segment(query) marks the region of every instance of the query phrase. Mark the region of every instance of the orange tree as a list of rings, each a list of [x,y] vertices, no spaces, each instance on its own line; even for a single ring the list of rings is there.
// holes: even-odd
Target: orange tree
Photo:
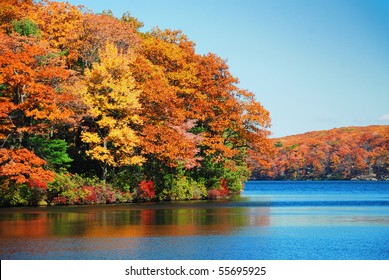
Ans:
[[[41,170],[42,174],[49,169],[60,172],[69,165],[72,172],[98,175],[108,184],[137,193],[142,193],[141,182],[151,182],[158,199],[188,199],[205,197],[210,189],[221,195],[241,190],[243,181],[247,179],[253,167],[267,165],[266,159],[271,147],[268,137],[270,122],[269,113],[254,98],[254,94],[239,88],[238,81],[230,72],[226,62],[214,54],[200,55],[195,53],[195,44],[180,31],[154,29],[147,33],[140,32],[141,23],[127,13],[119,20],[109,12],[95,14],[84,8],[60,2],[22,0],[0,1],[0,145],[7,157],[2,159],[1,180],[9,184],[27,184]],[[31,164],[19,161],[19,166],[26,165],[21,174],[27,179],[24,183],[9,173],[9,166],[22,153],[29,156]],[[102,172],[94,171],[96,164],[100,164]],[[68,146],[73,160],[66,155]],[[51,176],[41,176],[49,181]],[[30,184],[37,188],[39,183]]]
[[[0,133],[0,143],[2,154],[0,177],[3,191],[10,186],[28,183],[30,187],[44,189],[38,186],[44,186],[54,178],[53,173],[45,169],[45,161],[36,156],[34,151],[25,149],[31,147],[30,137],[37,135],[52,137],[60,127],[69,122],[73,114],[72,110],[65,105],[72,98],[67,92],[62,90],[62,86],[69,76],[69,72],[66,68],[63,60],[57,50],[51,48],[47,42],[41,39],[41,31],[34,21],[25,17],[21,19],[19,13],[15,11],[10,19],[12,23],[2,22],[2,29],[0,33]],[[21,7],[28,7],[29,1],[24,1]],[[28,8],[24,12],[28,15]]]
[[[142,133],[142,150],[148,160],[145,165],[147,173],[165,187],[172,184],[173,178],[164,176],[157,178],[158,173],[171,173],[180,179],[188,181],[188,177],[198,182],[204,182],[208,189],[221,187],[221,183],[224,179],[231,191],[241,191],[242,182],[248,178],[250,165],[263,163],[271,145],[267,137],[269,133],[266,129],[270,126],[269,113],[255,100],[253,94],[238,88],[238,80],[231,75],[225,61],[212,54],[203,56],[195,54],[194,43],[179,31],[163,30],[156,29],[146,35],[141,46],[139,58],[134,62],[135,76],[141,89],[140,100],[142,107],[143,128]]]
[[[0,74],[0,135],[2,159],[0,173],[0,178],[3,191],[7,193],[7,188],[15,185],[28,183],[31,188],[46,189],[38,186],[44,186],[54,178],[53,173],[44,169],[45,161],[36,156],[33,152],[24,148],[30,145],[29,138],[34,135],[49,135],[54,133],[61,123],[65,122],[69,119],[71,112],[62,105],[62,98],[67,93],[60,93],[60,84],[68,75],[55,54],[50,52],[43,44],[31,44],[31,39],[15,34],[9,36],[2,33],[0,37],[4,39],[3,43],[8,42],[13,45],[5,49],[0,47],[0,63],[1,67]]]

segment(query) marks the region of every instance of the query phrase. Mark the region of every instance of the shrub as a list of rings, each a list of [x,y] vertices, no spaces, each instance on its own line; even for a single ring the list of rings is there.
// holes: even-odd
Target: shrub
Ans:
[[[118,201],[117,198],[117,196],[115,192],[109,189],[106,189],[105,197],[106,203],[114,203]]]
[[[217,199],[228,196],[230,193],[227,185],[228,181],[224,179],[223,179],[221,180],[220,181],[220,187],[218,188],[214,188],[208,191],[208,196],[207,194],[208,199]]]
[[[49,183],[47,189],[47,202],[57,204],[71,204],[75,196],[75,192],[74,194],[72,190],[76,189],[76,183],[73,176],[68,173],[57,173],[54,181]],[[64,198],[66,201],[65,203]]]
[[[37,189],[42,191],[46,191],[47,187],[48,187],[47,183],[39,180],[35,180],[31,179],[28,181],[28,185],[30,189]]]
[[[173,200],[188,200],[192,199],[193,195],[193,189],[190,183],[184,175],[183,177],[174,179],[172,182],[172,184],[170,192],[170,199]]]
[[[97,193],[95,187],[89,186],[83,186],[81,189],[82,196],[79,198],[81,198],[80,201],[81,204],[96,204],[97,202]]]
[[[228,186],[227,184],[227,180],[223,179],[221,181],[221,185],[220,196],[228,196],[229,194]]]
[[[155,198],[155,187],[153,182],[151,181],[146,181],[144,180],[140,182],[139,187],[139,193],[138,197],[141,199],[149,200]]]
[[[220,198],[220,190],[218,189],[212,189],[208,191],[208,196],[207,194],[208,199],[216,199]]]
[[[198,182],[191,178],[192,177],[185,176],[183,172],[178,172],[178,174],[174,175],[169,174],[164,176],[164,188],[162,192],[158,194],[158,199],[163,200],[184,200],[201,199],[207,196],[207,193],[205,185],[205,180],[203,179]]]
[[[123,203],[125,203],[132,202],[133,198],[133,195],[129,192],[117,192],[115,193],[116,201]]]
[[[207,191],[205,185],[205,180],[201,180],[195,181],[193,179],[193,194],[192,199],[202,199],[206,197],[207,197]]]
[[[10,183],[5,183],[0,185],[0,206],[27,206],[29,203],[29,198],[31,190],[27,185],[21,185]]]
[[[66,197],[60,196],[56,196],[58,197],[54,197],[52,200],[52,203],[56,205],[64,205],[68,204],[68,201]]]

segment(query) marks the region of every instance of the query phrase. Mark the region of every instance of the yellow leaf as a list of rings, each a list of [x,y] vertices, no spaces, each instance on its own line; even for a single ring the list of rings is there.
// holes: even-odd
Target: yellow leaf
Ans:
[[[98,135],[97,133],[86,132],[82,132],[81,137],[82,141],[85,143],[94,144],[98,144],[102,142],[101,140],[102,140]]]

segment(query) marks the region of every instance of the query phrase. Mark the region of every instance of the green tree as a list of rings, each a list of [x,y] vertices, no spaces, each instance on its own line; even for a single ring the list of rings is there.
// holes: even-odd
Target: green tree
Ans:
[[[59,139],[48,139],[38,136],[34,136],[29,139],[29,143],[31,146],[31,150],[34,150],[35,154],[40,157],[47,161],[47,166],[52,169],[57,170],[69,168],[70,164],[73,160],[69,156],[67,152],[68,146],[65,140]]]

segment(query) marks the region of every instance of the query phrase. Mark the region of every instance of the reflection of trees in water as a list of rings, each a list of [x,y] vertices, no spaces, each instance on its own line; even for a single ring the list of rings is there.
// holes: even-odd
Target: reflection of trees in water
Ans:
[[[269,210],[265,207],[256,208],[236,207],[228,207],[228,205],[216,205],[208,203],[184,204],[144,205],[130,205],[118,207],[78,207],[44,208],[29,212],[25,213],[7,213],[0,222],[0,237],[75,237],[79,236],[102,237],[126,237],[200,235],[215,234],[229,234],[235,232],[238,228],[250,226],[265,226],[269,224]]]
[[[48,221],[46,215],[42,215],[37,213],[17,213],[13,214],[7,215],[7,219],[2,218],[0,222],[0,238],[19,237],[41,237],[46,236],[50,233]]]

